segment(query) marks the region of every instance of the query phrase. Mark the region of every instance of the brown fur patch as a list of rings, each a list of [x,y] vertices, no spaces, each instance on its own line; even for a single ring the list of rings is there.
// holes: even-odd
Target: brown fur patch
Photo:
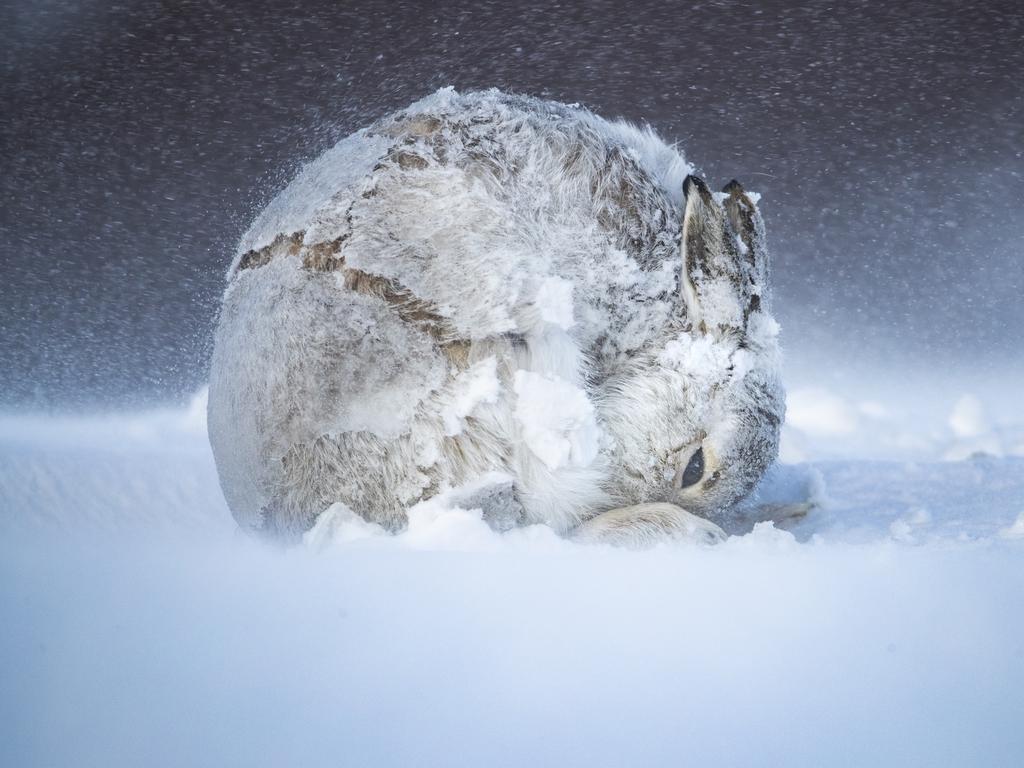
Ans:
[[[270,244],[260,249],[247,251],[239,261],[238,271],[256,268],[266,265],[273,259],[283,255],[294,255],[298,253],[302,246],[304,231],[300,231],[288,235],[279,233]]]
[[[435,116],[420,114],[404,119],[396,120],[385,128],[384,132],[388,135],[396,137],[404,136],[419,137],[425,137],[430,136],[438,132],[442,126],[441,120]]]
[[[333,241],[317,243],[303,249],[303,268],[313,271],[334,271],[340,269],[344,266],[344,258],[340,254],[341,246],[344,238],[339,238]]]
[[[468,368],[470,363],[469,360],[472,343],[468,340],[459,339],[446,342],[441,344],[440,348],[442,352],[451,364],[458,370],[464,370]]]
[[[349,268],[344,268],[344,283],[346,288],[361,294],[380,298],[394,308],[400,318],[425,331],[440,341],[453,339],[455,333],[446,319],[439,314],[431,304],[418,298],[408,290],[390,279]]]
[[[301,256],[303,269],[317,272],[342,272],[345,288],[360,294],[379,298],[391,306],[401,319],[426,332],[439,341],[451,361],[457,364],[468,360],[468,342],[460,341],[448,321],[428,302],[422,300],[394,280],[346,267],[342,248],[345,238],[305,245],[302,242],[305,232],[297,232],[290,235],[278,235],[270,245],[245,253],[239,263],[238,271],[262,267],[274,259],[286,256]]]

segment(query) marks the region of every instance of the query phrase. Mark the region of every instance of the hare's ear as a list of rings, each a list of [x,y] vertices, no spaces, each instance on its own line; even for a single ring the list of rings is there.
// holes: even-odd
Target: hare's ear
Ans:
[[[769,287],[768,282],[768,257],[763,220],[754,200],[757,196],[748,195],[738,181],[732,180],[722,189],[725,195],[724,208],[743,263],[743,272],[748,284],[749,300],[747,315],[763,307],[767,309]]]
[[[731,182],[722,195],[713,195],[702,180],[691,174],[684,182],[685,205],[682,230],[682,269],[681,292],[688,322],[692,330],[717,335],[744,335],[749,315],[761,307],[761,296],[766,275],[763,227],[756,207],[737,182]]]

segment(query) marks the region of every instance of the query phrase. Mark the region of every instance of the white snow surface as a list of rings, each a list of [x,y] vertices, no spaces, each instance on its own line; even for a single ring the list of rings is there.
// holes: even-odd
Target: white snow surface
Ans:
[[[769,765],[1018,766],[1024,759],[1024,442],[1019,415],[999,412],[971,393],[961,393],[934,422],[907,421],[898,402],[854,400],[817,384],[791,387],[782,462],[770,471],[758,491],[757,503],[814,502],[815,508],[786,531],[764,523],[715,547],[675,544],[640,552],[574,544],[537,525],[498,535],[467,502],[473,489],[454,490],[410,510],[408,530],[391,537],[336,504],[297,549],[273,549],[237,533],[221,495],[206,438],[203,393],[185,410],[69,417],[5,414],[0,423],[0,765],[150,766],[295,765]],[[491,370],[482,364],[451,404],[452,426],[490,396]],[[552,460],[572,460],[571,433],[586,422],[586,413],[561,412],[569,448],[552,441]]]

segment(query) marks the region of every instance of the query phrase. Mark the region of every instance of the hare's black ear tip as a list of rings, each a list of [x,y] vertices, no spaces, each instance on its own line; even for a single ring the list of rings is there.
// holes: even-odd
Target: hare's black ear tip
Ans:
[[[740,183],[736,179],[732,179],[723,189],[723,193],[730,194],[745,194],[745,191]]]
[[[708,188],[702,179],[695,175],[691,174],[686,176],[683,185],[684,198],[688,198],[694,190],[703,196],[708,196]]]

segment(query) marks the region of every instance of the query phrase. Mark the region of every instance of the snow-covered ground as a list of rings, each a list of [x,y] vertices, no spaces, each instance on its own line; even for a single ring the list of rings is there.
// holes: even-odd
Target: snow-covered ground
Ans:
[[[394,538],[339,516],[287,552],[238,535],[220,493],[206,438],[202,394],[186,410],[82,417],[2,416],[0,428],[0,765],[691,765],[1022,765],[1024,756],[1024,434],[1020,420],[967,393],[951,399],[932,422],[913,415],[894,401],[857,401],[816,385],[791,388],[782,459],[759,490],[758,503],[812,501],[815,508],[784,531],[765,523],[716,547],[679,544],[638,552],[572,544],[539,527],[496,535],[473,512],[435,501],[413,509],[408,531]],[[732,530],[748,531],[753,521],[737,518]]]

